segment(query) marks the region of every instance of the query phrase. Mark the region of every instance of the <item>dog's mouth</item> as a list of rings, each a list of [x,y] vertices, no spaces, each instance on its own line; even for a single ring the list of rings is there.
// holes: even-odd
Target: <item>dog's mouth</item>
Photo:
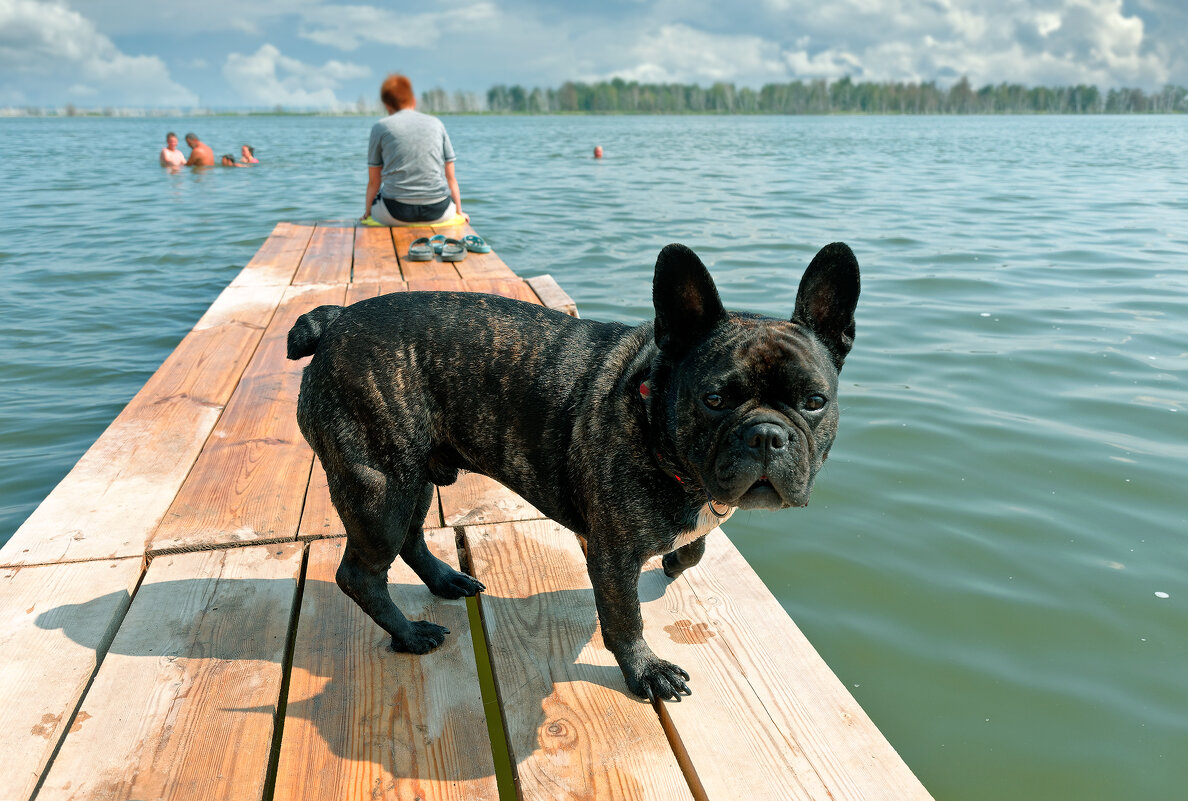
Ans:
[[[740,497],[737,505],[741,508],[748,509],[776,509],[783,508],[789,505],[767,476],[762,476],[749,487]]]

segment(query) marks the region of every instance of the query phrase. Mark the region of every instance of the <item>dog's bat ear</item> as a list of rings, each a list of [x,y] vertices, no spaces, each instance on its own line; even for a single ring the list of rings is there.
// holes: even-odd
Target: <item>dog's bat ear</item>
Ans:
[[[798,289],[792,321],[807,326],[829,350],[836,367],[839,371],[853,344],[855,333],[854,314],[860,290],[859,265],[851,249],[844,243],[838,242],[824,246],[814,258],[804,273]]]
[[[655,340],[662,350],[675,354],[684,352],[706,336],[727,316],[713,281],[704,265],[692,250],[680,244],[670,244],[661,251],[656,263],[653,287],[653,301],[655,309]]]

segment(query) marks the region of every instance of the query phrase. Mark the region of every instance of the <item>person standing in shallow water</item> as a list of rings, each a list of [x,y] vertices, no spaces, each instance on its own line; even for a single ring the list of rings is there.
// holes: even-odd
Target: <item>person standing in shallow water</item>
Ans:
[[[436,118],[416,111],[416,99],[409,78],[393,73],[381,85],[381,99],[389,115],[372,126],[368,149],[368,178],[363,219],[371,218],[383,225],[445,221],[459,215],[469,219],[462,210],[459,187],[455,175],[455,155],[444,125]]]
[[[213,152],[210,147],[201,141],[196,134],[191,133],[187,133],[185,137],[187,145],[192,149],[189,158],[184,165],[188,166],[213,166],[215,162]]]
[[[159,159],[161,166],[168,167],[180,167],[186,165],[186,157],[178,148],[178,136],[173,132],[169,132],[166,137],[166,145],[160,152]]]

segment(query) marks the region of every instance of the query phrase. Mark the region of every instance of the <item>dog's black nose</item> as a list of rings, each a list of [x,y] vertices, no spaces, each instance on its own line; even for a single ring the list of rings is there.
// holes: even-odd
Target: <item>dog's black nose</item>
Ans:
[[[766,454],[770,452],[783,449],[788,443],[788,432],[781,426],[767,422],[755,424],[744,431],[744,441],[747,447],[761,454]]]

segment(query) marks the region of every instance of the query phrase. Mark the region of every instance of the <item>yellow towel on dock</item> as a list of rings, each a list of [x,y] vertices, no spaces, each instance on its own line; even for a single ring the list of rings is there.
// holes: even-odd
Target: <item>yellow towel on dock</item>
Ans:
[[[461,215],[455,215],[454,217],[447,220],[429,223],[423,222],[402,222],[389,227],[427,227],[431,228],[448,227],[453,227],[466,224],[467,220],[465,216]],[[360,221],[361,225],[372,226],[384,226],[384,224],[379,222],[369,216]]]

